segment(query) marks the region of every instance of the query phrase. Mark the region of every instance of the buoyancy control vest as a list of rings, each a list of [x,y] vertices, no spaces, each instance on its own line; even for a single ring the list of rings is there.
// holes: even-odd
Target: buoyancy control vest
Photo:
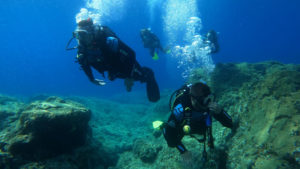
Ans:
[[[183,86],[174,92],[173,92],[169,101],[169,106],[172,113],[174,112],[181,111],[183,112],[183,116],[180,118],[183,118],[182,123],[180,126],[183,127],[186,125],[190,126],[191,125],[192,117],[192,105],[190,99],[190,92],[192,84],[188,84]],[[200,142],[203,142],[205,148],[205,142],[208,136],[208,144],[212,149],[214,146],[213,142],[212,127],[212,119],[210,114],[209,113],[209,109],[207,109],[206,114],[203,114],[203,118],[205,118],[205,126],[203,134],[203,139],[198,139],[192,135],[190,133],[190,136],[196,139]]]

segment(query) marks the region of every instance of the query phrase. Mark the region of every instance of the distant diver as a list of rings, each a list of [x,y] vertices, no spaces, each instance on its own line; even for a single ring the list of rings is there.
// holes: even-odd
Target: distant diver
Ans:
[[[197,83],[191,84],[186,85],[179,89],[174,92],[171,96],[170,102],[171,114],[167,122],[155,121],[153,124],[154,128],[162,129],[164,137],[169,147],[176,147],[182,155],[186,154],[188,152],[184,145],[183,145],[181,141],[184,136],[189,136],[195,138],[199,142],[204,143],[203,156],[206,160],[206,151],[205,144],[207,141],[209,148],[214,148],[214,141],[212,133],[212,117],[219,121],[223,126],[233,129],[233,123],[231,118],[214,100],[209,87],[205,84],[201,82]],[[201,139],[196,137],[195,134],[204,136]]]
[[[100,73],[105,77],[104,72],[107,71],[108,73],[108,79],[112,81],[117,78],[124,79],[124,83],[126,87],[127,91],[131,91],[134,81],[146,82],[147,95],[150,102],[157,102],[160,98],[160,91],[153,72],[150,68],[146,67],[141,67],[139,63],[137,62],[135,53],[133,50],[117,37],[117,36],[110,28],[106,26],[102,26],[94,24],[92,19],[88,17],[88,19],[80,21],[76,29],[73,33],[73,37],[68,43],[66,49],[69,50],[74,49],[78,49],[77,54],[77,60],[88,77],[91,82],[97,85],[102,86],[106,84],[103,80],[99,80],[94,78],[91,67],[92,67]],[[70,43],[75,37],[78,43],[78,47],[69,48]]]
[[[153,32],[152,33],[150,28],[145,28],[147,29],[141,29],[140,31],[140,35],[143,42],[145,48],[149,48],[150,54],[153,60],[158,60],[159,58],[158,54],[159,50],[163,52],[164,53],[168,53],[170,52],[169,49],[163,49],[163,47],[162,47],[159,39]]]
[[[205,38],[204,43],[208,44],[210,46],[211,52],[209,53],[215,54],[213,53],[218,53],[219,51],[218,37],[216,32],[213,30],[209,30],[205,36]]]

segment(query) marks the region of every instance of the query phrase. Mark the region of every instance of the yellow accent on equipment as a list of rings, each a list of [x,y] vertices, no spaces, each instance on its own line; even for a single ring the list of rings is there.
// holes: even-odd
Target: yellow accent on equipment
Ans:
[[[191,111],[191,110],[188,106],[187,108],[186,106],[185,111]]]
[[[159,130],[161,126],[163,123],[162,121],[155,121],[151,124],[153,124],[153,128],[157,130]]]
[[[153,57],[151,58],[154,60],[158,60],[159,58],[158,54],[155,52]]]
[[[189,134],[191,129],[190,130],[190,126],[188,125],[184,125],[183,130],[185,134]]]

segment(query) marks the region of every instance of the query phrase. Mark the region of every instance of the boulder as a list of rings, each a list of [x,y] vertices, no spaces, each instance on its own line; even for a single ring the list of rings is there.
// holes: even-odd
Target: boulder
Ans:
[[[64,153],[69,152],[75,148],[84,144],[87,136],[89,127],[88,123],[91,117],[91,111],[79,104],[71,101],[67,101],[56,97],[51,97],[44,101],[36,101],[27,106],[21,114],[16,127],[15,135],[10,140],[8,144],[8,152],[15,156],[20,156],[28,160],[38,160],[55,156]]]
[[[162,148],[161,146],[154,146],[154,145],[149,143],[145,140],[141,139],[138,139],[134,142],[133,149],[134,154],[144,162],[147,163],[152,163],[154,162],[156,158],[158,153]]]

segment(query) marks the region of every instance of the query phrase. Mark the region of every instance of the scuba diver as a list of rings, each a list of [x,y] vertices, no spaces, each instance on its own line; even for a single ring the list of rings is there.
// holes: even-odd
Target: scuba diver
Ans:
[[[157,102],[160,98],[160,94],[158,85],[155,79],[153,71],[149,68],[145,67],[141,67],[139,63],[137,62],[135,52],[128,46],[124,42],[120,40],[117,36],[111,29],[107,27],[94,24],[92,19],[88,17],[88,19],[80,21],[76,29],[73,33],[73,38],[69,40],[66,48],[67,50],[78,49],[77,54],[77,60],[81,66],[81,67],[92,83],[102,86],[106,84],[103,80],[95,79],[93,75],[91,67],[98,71],[105,78],[104,72],[107,71],[108,73],[108,78],[111,82],[117,78],[124,79],[124,83],[126,87],[127,91],[131,91],[134,81],[146,82],[147,95],[150,102]],[[69,49],[70,42],[76,37],[78,44],[78,46]]]
[[[206,144],[205,146],[206,140],[210,148],[214,148],[214,142],[212,132],[212,116],[217,120],[224,126],[232,129],[233,125],[231,117],[215,102],[213,100],[213,96],[210,91],[210,88],[205,84],[201,82],[192,84],[186,85],[179,89],[175,91],[172,95],[169,103],[171,110],[171,114],[167,122],[161,122],[159,121],[153,122],[153,127],[156,128],[162,129],[164,137],[169,147],[176,147],[182,155],[189,151],[184,146],[181,141],[184,136],[188,135],[194,138],[199,142],[204,143],[203,155],[203,159],[206,160],[207,155],[206,150]],[[194,134],[202,135],[203,137],[201,139],[196,137]],[[160,123],[158,125],[154,123]]]
[[[205,36],[205,38],[204,43],[208,44],[210,46],[211,52],[212,53],[218,53],[219,51],[219,47],[217,34],[214,30],[210,30],[210,32],[209,30]]]
[[[169,50],[167,49],[163,49],[160,43],[160,41],[158,37],[152,32],[150,28],[146,28],[148,29],[141,29],[140,31],[140,35],[143,42],[145,48],[149,48],[150,54],[153,60],[155,60],[159,59],[158,54],[159,50],[163,52],[164,53],[169,53]]]

